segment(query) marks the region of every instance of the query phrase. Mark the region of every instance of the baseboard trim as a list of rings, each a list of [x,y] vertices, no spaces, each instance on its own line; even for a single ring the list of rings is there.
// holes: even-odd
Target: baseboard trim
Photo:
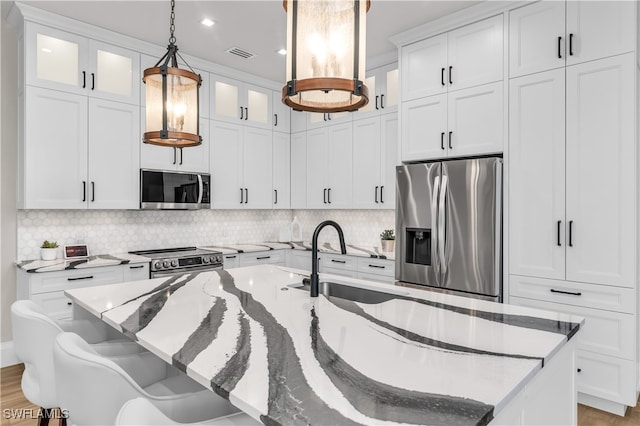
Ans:
[[[0,342],[0,367],[5,367],[18,364],[20,363],[18,359],[15,354],[13,347],[13,341],[9,341],[5,342]]]
[[[590,395],[578,392],[578,403],[585,405],[614,414],[619,416],[624,417],[626,412],[627,407],[626,405],[607,400]]]

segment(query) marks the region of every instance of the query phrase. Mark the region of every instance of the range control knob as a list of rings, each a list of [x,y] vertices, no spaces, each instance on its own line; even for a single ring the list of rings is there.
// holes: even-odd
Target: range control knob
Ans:
[[[156,261],[154,264],[154,269],[158,270],[162,268],[162,262],[160,261]]]
[[[215,256],[215,258],[216,262],[221,263],[222,263],[223,259],[222,260],[222,255],[219,255]]]
[[[178,265],[178,260],[176,259],[172,260],[171,261],[171,266],[173,267],[177,267]]]
[[[209,256],[203,256],[202,261],[203,259],[203,263],[207,264],[211,262],[211,257]]]
[[[165,268],[169,268],[170,265],[170,261],[168,260],[164,260],[163,263],[163,267]]]

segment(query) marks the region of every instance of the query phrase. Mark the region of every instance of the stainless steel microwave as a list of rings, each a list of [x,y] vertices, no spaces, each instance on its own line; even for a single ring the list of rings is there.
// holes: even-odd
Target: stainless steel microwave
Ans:
[[[181,210],[204,209],[210,208],[210,184],[211,178],[209,174],[141,169],[140,184],[140,209],[146,209]]]

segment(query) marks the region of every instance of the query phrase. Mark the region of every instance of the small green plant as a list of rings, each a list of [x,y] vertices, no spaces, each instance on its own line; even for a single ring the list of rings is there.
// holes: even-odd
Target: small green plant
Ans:
[[[380,235],[381,240],[395,240],[394,230],[390,229],[386,229],[388,230],[384,230]]]
[[[50,242],[47,240],[45,240],[42,244],[41,248],[57,248],[58,246],[57,242],[55,241]]]

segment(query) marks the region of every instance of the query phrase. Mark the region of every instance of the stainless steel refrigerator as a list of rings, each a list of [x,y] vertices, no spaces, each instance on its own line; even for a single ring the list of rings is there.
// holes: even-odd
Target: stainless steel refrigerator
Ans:
[[[502,301],[502,159],[497,157],[441,161],[397,166],[396,171],[396,279],[399,285],[421,285],[448,292],[458,292],[462,295],[498,301]]]

